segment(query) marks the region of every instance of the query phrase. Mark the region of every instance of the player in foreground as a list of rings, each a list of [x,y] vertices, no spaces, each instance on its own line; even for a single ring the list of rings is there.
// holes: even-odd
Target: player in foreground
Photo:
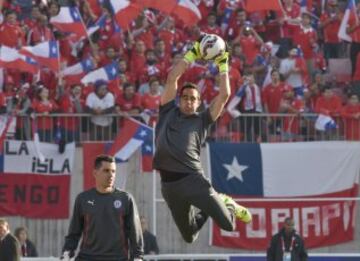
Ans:
[[[203,174],[203,170],[200,160],[200,151],[207,135],[208,128],[218,119],[230,95],[230,90],[228,72],[228,51],[224,52],[214,60],[220,74],[220,86],[219,93],[214,99],[209,108],[202,112],[197,111],[201,103],[200,94],[196,85],[188,83],[181,87],[179,105],[178,107],[175,102],[178,87],[177,82],[190,64],[198,59],[202,59],[200,52],[200,42],[195,42],[193,48],[185,54],[184,58],[175,65],[168,75],[165,88],[161,98],[161,103],[158,123],[156,129],[156,150],[154,158],[154,166],[160,173],[162,194],[172,214],[173,218],[185,241],[190,243],[196,240],[199,231],[209,216],[224,230],[231,231],[235,230],[236,218],[246,223],[251,222],[252,217],[250,212],[244,207],[239,205],[229,196],[217,193]],[[196,212],[194,207],[199,208],[200,212]]]
[[[78,261],[114,261],[143,260],[143,238],[141,225],[136,204],[133,198],[129,193],[120,190],[114,187],[116,169],[115,158],[105,155],[100,155],[95,159],[93,174],[95,178],[95,188],[83,192],[78,195],[75,202],[73,214],[70,225],[68,234],[65,238],[65,243],[63,249],[63,254],[60,260],[70,260],[75,254],[80,237],[82,236],[82,241],[79,252],[75,260]]]

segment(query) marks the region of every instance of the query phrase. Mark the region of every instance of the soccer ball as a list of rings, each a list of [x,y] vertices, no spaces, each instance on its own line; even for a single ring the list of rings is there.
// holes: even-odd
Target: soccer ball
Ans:
[[[212,60],[219,56],[220,56],[225,52],[226,46],[225,42],[220,36],[213,34],[206,34],[202,39],[200,43],[200,53],[203,59],[206,60]]]

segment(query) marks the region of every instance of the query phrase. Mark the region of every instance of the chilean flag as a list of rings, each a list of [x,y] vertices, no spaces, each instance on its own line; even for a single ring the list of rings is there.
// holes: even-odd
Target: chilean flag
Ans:
[[[83,22],[81,18],[81,15],[77,7],[61,7],[60,10],[59,14],[55,16],[50,19],[50,23],[54,25],[57,29],[63,32],[72,33],[76,34],[78,39],[82,37],[86,37],[87,36],[87,32],[86,27]]]
[[[96,23],[88,28],[87,29],[87,34],[90,36],[91,35],[101,28],[104,28],[106,24],[107,15],[106,17],[106,15],[102,15],[102,16],[98,18],[99,19],[95,22]]]
[[[43,42],[38,44],[34,46],[25,46],[23,47],[19,50],[20,54],[31,57],[33,59],[40,65],[46,66],[47,67],[51,69],[53,71],[58,73],[60,64],[59,59],[60,59],[59,52],[59,46],[57,41],[49,41],[47,42]]]
[[[356,19],[357,24],[359,24],[359,19],[356,10],[356,5],[355,0],[349,0],[343,17],[339,28],[338,35],[339,38],[345,41],[352,42],[352,38],[346,31],[348,24],[349,21],[351,16],[355,17]]]
[[[218,226],[213,226],[211,238],[212,244],[223,247],[264,250],[268,247],[272,235],[278,232],[285,218],[292,217],[295,222],[295,229],[303,237],[307,247],[322,247],[346,242],[354,239],[356,212],[356,200],[342,200],[337,198],[354,198],[358,196],[360,166],[360,142],[325,142],[266,143],[261,144],[251,143],[224,143],[214,142],[209,144],[208,151],[212,183],[216,191],[230,195],[236,199],[241,205],[248,207],[253,216],[253,221],[246,225],[241,222],[237,222],[236,230],[232,232],[223,231]]]
[[[109,3],[116,20],[119,26],[124,29],[128,28],[128,25],[141,13],[142,9],[140,5],[138,3],[132,2],[128,0],[109,0]]]
[[[152,139],[153,129],[148,126],[137,121],[131,118],[125,118],[123,127],[120,131],[110,149],[108,153],[118,159],[122,161],[128,160],[135,151],[141,146],[145,143]]]
[[[66,68],[62,71],[64,78],[68,84],[72,84],[79,83],[82,77],[86,75],[86,73],[90,72],[91,70],[95,69],[95,65],[92,59],[93,58],[87,58],[75,64]]]
[[[103,80],[109,82],[117,79],[118,75],[118,71],[119,71],[117,63],[114,62],[105,66],[90,72],[91,73],[86,74],[81,80],[82,83],[86,85],[90,83],[93,83],[99,80]]]
[[[0,47],[0,66],[6,68],[18,69],[19,70],[25,72],[29,72],[35,74],[37,73],[39,68],[38,65],[35,60],[27,56],[21,55],[17,49],[8,47],[7,46],[4,46]]]
[[[141,147],[142,165],[142,171],[145,172],[151,172],[153,169],[152,164],[154,153],[154,144],[153,135],[154,133],[153,128],[149,127],[151,130],[148,135],[144,138],[144,141]]]
[[[331,117],[327,115],[321,114],[319,114],[315,122],[315,129],[321,131],[327,131],[332,130],[338,128],[338,127],[334,119]]]

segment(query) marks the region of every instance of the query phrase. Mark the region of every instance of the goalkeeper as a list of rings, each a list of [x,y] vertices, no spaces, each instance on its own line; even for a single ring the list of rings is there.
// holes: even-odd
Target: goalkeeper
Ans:
[[[185,241],[190,243],[196,240],[199,231],[209,216],[224,230],[231,231],[235,230],[236,218],[246,223],[250,222],[252,218],[250,213],[246,208],[239,205],[230,197],[216,192],[204,175],[200,160],[201,146],[204,142],[209,128],[219,117],[230,95],[228,58],[229,54],[227,51],[214,60],[220,75],[220,86],[219,93],[214,99],[211,105],[205,111],[197,112],[201,102],[200,94],[196,85],[189,83],[184,84],[179,93],[179,106],[176,105],[177,85],[178,80],[192,62],[202,58],[199,49],[199,41],[196,41],[191,50],[186,53],[183,59],[178,62],[168,74],[165,89],[161,97],[159,119],[156,129],[156,150],[153,163],[155,168],[159,171],[161,178],[161,186],[162,194],[170,210],[174,220]],[[195,207],[201,210],[196,212]]]

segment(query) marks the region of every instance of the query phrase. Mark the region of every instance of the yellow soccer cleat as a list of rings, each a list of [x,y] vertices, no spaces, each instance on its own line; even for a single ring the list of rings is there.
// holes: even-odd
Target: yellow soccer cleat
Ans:
[[[230,207],[234,209],[235,216],[240,220],[245,223],[250,223],[252,220],[252,216],[249,210],[246,208],[236,203],[234,199],[231,197],[225,194],[220,194],[221,199],[222,199],[226,206]]]

